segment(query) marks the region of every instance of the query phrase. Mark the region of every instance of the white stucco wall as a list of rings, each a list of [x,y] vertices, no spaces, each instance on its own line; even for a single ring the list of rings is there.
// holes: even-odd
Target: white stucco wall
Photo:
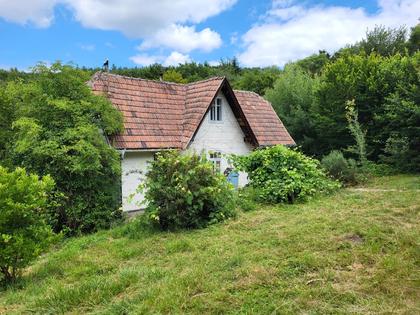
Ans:
[[[121,162],[122,164],[122,201],[123,211],[129,211],[138,210],[144,208],[144,205],[139,204],[143,201],[144,195],[136,192],[137,187],[142,181],[144,177],[145,173],[147,169],[147,161],[153,160],[153,152],[125,152],[125,153]],[[133,198],[129,197],[134,194]]]
[[[224,154],[231,154],[246,155],[254,148],[248,143],[244,142],[244,136],[245,136],[234,115],[231,108],[222,92],[221,92],[216,96],[222,98],[222,121],[210,121],[210,112],[207,113],[193,140],[189,146],[189,150],[193,150],[198,153],[212,151],[218,151]],[[246,173],[241,172],[239,175],[238,186],[242,187],[248,182]],[[226,168],[230,166],[228,160],[222,156],[221,165],[221,171],[223,172]]]

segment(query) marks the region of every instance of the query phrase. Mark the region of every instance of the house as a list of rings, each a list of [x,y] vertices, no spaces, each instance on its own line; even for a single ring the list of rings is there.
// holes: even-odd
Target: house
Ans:
[[[112,138],[111,143],[122,154],[122,202],[124,211],[136,211],[144,197],[139,193],[133,198],[129,198],[136,190],[146,171],[148,161],[152,160],[156,152],[169,149],[190,150],[200,153],[205,152],[217,171],[223,172],[230,166],[225,154],[247,154],[255,148],[279,144],[294,145],[295,143],[278,117],[269,102],[253,92],[233,90],[225,77],[216,77],[201,81],[187,84],[181,84],[133,78],[101,72],[97,72],[89,83],[94,93],[103,94],[123,113],[125,129],[123,133]],[[236,186],[243,186],[248,182],[246,173],[236,174],[232,172],[227,177]]]

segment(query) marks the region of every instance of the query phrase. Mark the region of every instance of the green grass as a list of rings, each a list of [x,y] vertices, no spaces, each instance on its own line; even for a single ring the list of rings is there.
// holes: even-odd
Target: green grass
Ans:
[[[357,191],[345,189],[333,195],[312,200],[304,204],[272,206],[262,206],[258,210],[240,214],[237,219],[201,230],[172,233],[138,231],[135,222],[89,236],[68,240],[57,249],[42,257],[32,266],[26,270],[21,281],[12,287],[0,293],[0,312],[11,314],[31,313],[48,314],[66,313],[77,314],[238,314],[416,314],[420,313],[419,296],[420,229],[419,211],[420,207],[419,176],[392,176],[371,181],[371,187],[400,189],[405,191]]]
[[[403,175],[398,176],[376,177],[369,180],[364,186],[371,188],[380,189],[389,189],[406,190],[404,189],[420,190],[420,176],[414,177],[416,176]]]

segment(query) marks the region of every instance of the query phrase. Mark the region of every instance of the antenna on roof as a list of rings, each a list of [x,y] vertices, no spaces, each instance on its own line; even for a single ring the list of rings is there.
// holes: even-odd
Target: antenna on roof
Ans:
[[[103,64],[103,69],[105,72],[109,72],[109,61],[110,60],[106,59]]]

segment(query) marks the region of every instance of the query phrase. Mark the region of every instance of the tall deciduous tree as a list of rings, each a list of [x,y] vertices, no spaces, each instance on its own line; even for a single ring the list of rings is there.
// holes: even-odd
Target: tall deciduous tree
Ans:
[[[56,183],[56,195],[61,197],[58,203],[51,210],[51,222],[56,230],[66,230],[75,233],[79,231],[86,232],[109,226],[114,219],[119,217],[119,191],[120,169],[119,154],[107,144],[104,134],[110,135],[122,130],[122,116],[105,97],[93,95],[86,82],[89,78],[88,73],[55,63],[51,68],[41,65],[34,68],[34,80],[28,83],[18,82],[9,82],[0,96],[0,103],[9,117],[1,124],[6,126],[5,135],[0,137],[0,148],[4,148],[4,164],[25,167],[28,171],[43,175],[51,174]]]
[[[397,54],[397,53],[404,54],[406,49],[406,43],[407,31],[405,27],[393,28],[387,28],[382,25],[378,25],[380,26],[375,26],[373,30],[368,30],[365,38],[355,44],[349,46],[338,51],[336,56],[340,56],[344,53],[348,53],[357,54],[364,53],[368,55],[374,53],[383,56],[391,56]]]
[[[314,141],[318,138],[314,128],[314,124],[313,109],[317,100],[316,93],[320,82],[317,75],[313,76],[296,64],[291,64],[286,66],[284,71],[280,74],[272,89],[267,90],[266,97],[269,100],[296,142],[301,146],[305,152],[313,154],[317,152],[317,145]]]
[[[419,51],[420,49],[420,24],[417,24],[415,27],[411,28],[411,31],[409,39],[407,43],[408,49],[411,54],[415,54],[414,53]]]

